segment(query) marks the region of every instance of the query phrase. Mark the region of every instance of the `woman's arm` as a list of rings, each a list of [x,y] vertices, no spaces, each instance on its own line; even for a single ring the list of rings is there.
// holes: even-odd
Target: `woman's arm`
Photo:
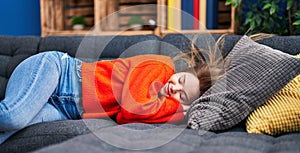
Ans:
[[[119,101],[121,107],[120,111],[117,115],[117,122],[121,124],[126,123],[135,122],[154,123],[169,122],[174,122],[182,120],[184,116],[183,112],[183,108],[178,101],[172,98],[159,97],[158,93],[163,86],[174,72],[172,59],[160,56],[156,56],[154,57],[150,56],[148,57],[144,57],[141,59],[134,59],[134,61],[126,61],[129,65],[129,70],[123,86],[121,98]],[[143,59],[146,58],[147,60]]]

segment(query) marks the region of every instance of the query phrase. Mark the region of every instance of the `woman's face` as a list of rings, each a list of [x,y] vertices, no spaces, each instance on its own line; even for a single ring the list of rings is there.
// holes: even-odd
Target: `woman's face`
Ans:
[[[168,97],[172,97],[177,100],[181,103],[185,105],[189,105],[200,96],[200,89],[199,82],[198,78],[194,75],[190,73],[186,72],[178,72],[180,73],[173,74],[165,85],[161,88],[160,93],[163,96]]]

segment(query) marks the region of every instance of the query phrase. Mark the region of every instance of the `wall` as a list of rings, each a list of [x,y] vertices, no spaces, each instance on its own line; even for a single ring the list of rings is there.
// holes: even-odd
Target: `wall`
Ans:
[[[0,35],[12,35],[14,36],[29,35],[41,36],[40,15],[40,1],[38,0],[1,0],[0,3],[0,16],[1,14],[0,21]]]

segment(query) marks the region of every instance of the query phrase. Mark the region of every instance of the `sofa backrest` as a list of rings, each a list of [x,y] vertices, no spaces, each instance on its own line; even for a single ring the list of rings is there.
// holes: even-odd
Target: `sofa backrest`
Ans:
[[[160,38],[154,35],[139,35],[137,36],[84,36],[86,37],[80,36],[76,36],[72,37],[68,36],[65,37],[53,36],[43,38],[40,43],[39,52],[50,51],[59,51],[66,52],[72,56],[80,58],[86,60],[113,59],[120,57],[128,57],[136,55],[145,54],[159,54],[160,44]]]
[[[169,34],[162,38],[161,48],[160,49],[160,54],[172,56],[174,56],[174,50],[177,54],[178,51],[187,52],[185,51],[190,51],[191,47],[191,42],[194,38],[198,38],[196,40],[196,45],[203,45],[203,40],[210,41],[214,39],[214,42],[218,41],[216,40],[222,35],[218,34]],[[264,39],[258,41],[259,43],[264,44],[271,47],[293,55],[300,53],[300,36],[272,36],[272,37]],[[242,36],[243,35],[238,35],[228,34],[230,35],[225,35],[225,42],[221,50],[222,55],[225,56],[227,55],[237,42]]]
[[[5,91],[8,80],[16,66],[22,61],[30,56],[35,54],[37,53],[40,39],[40,37],[28,36],[0,36],[0,99],[4,98]]]
[[[290,54],[295,55],[300,53],[300,36],[275,36],[267,39],[265,39],[258,41],[258,42],[266,45],[271,47],[275,49],[277,49]]]
[[[66,52],[72,56],[75,56],[85,60],[113,59],[120,57],[126,57],[143,54],[158,54],[167,55],[172,57],[179,52],[185,52],[190,50],[191,44],[191,40],[196,36],[193,34],[188,35],[178,34],[169,34],[162,38],[154,35],[123,36],[89,36],[85,37],[81,36],[51,36],[40,38],[42,37],[22,36],[0,36],[0,99],[3,99],[7,83],[8,80],[16,66],[25,59],[30,56],[38,53],[48,51],[59,51]],[[274,37],[258,41],[261,43],[290,54],[294,55],[300,53],[300,36],[274,36]],[[226,35],[225,42],[221,51],[222,55],[226,56],[236,43],[242,36],[240,35]],[[215,40],[221,36],[218,34],[213,34],[205,37],[202,33],[198,35],[196,35],[197,39],[197,44],[201,44],[203,42],[203,38],[211,38]]]

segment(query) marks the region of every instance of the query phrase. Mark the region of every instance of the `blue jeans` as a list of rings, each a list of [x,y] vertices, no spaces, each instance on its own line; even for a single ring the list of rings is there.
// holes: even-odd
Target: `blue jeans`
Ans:
[[[0,144],[11,135],[24,127],[37,123],[59,120],[74,119],[79,119],[82,112],[81,101],[81,61],[71,57],[64,53],[51,51],[53,52],[46,52],[35,55],[25,60],[17,66],[9,80],[6,90],[5,98],[0,103]]]

